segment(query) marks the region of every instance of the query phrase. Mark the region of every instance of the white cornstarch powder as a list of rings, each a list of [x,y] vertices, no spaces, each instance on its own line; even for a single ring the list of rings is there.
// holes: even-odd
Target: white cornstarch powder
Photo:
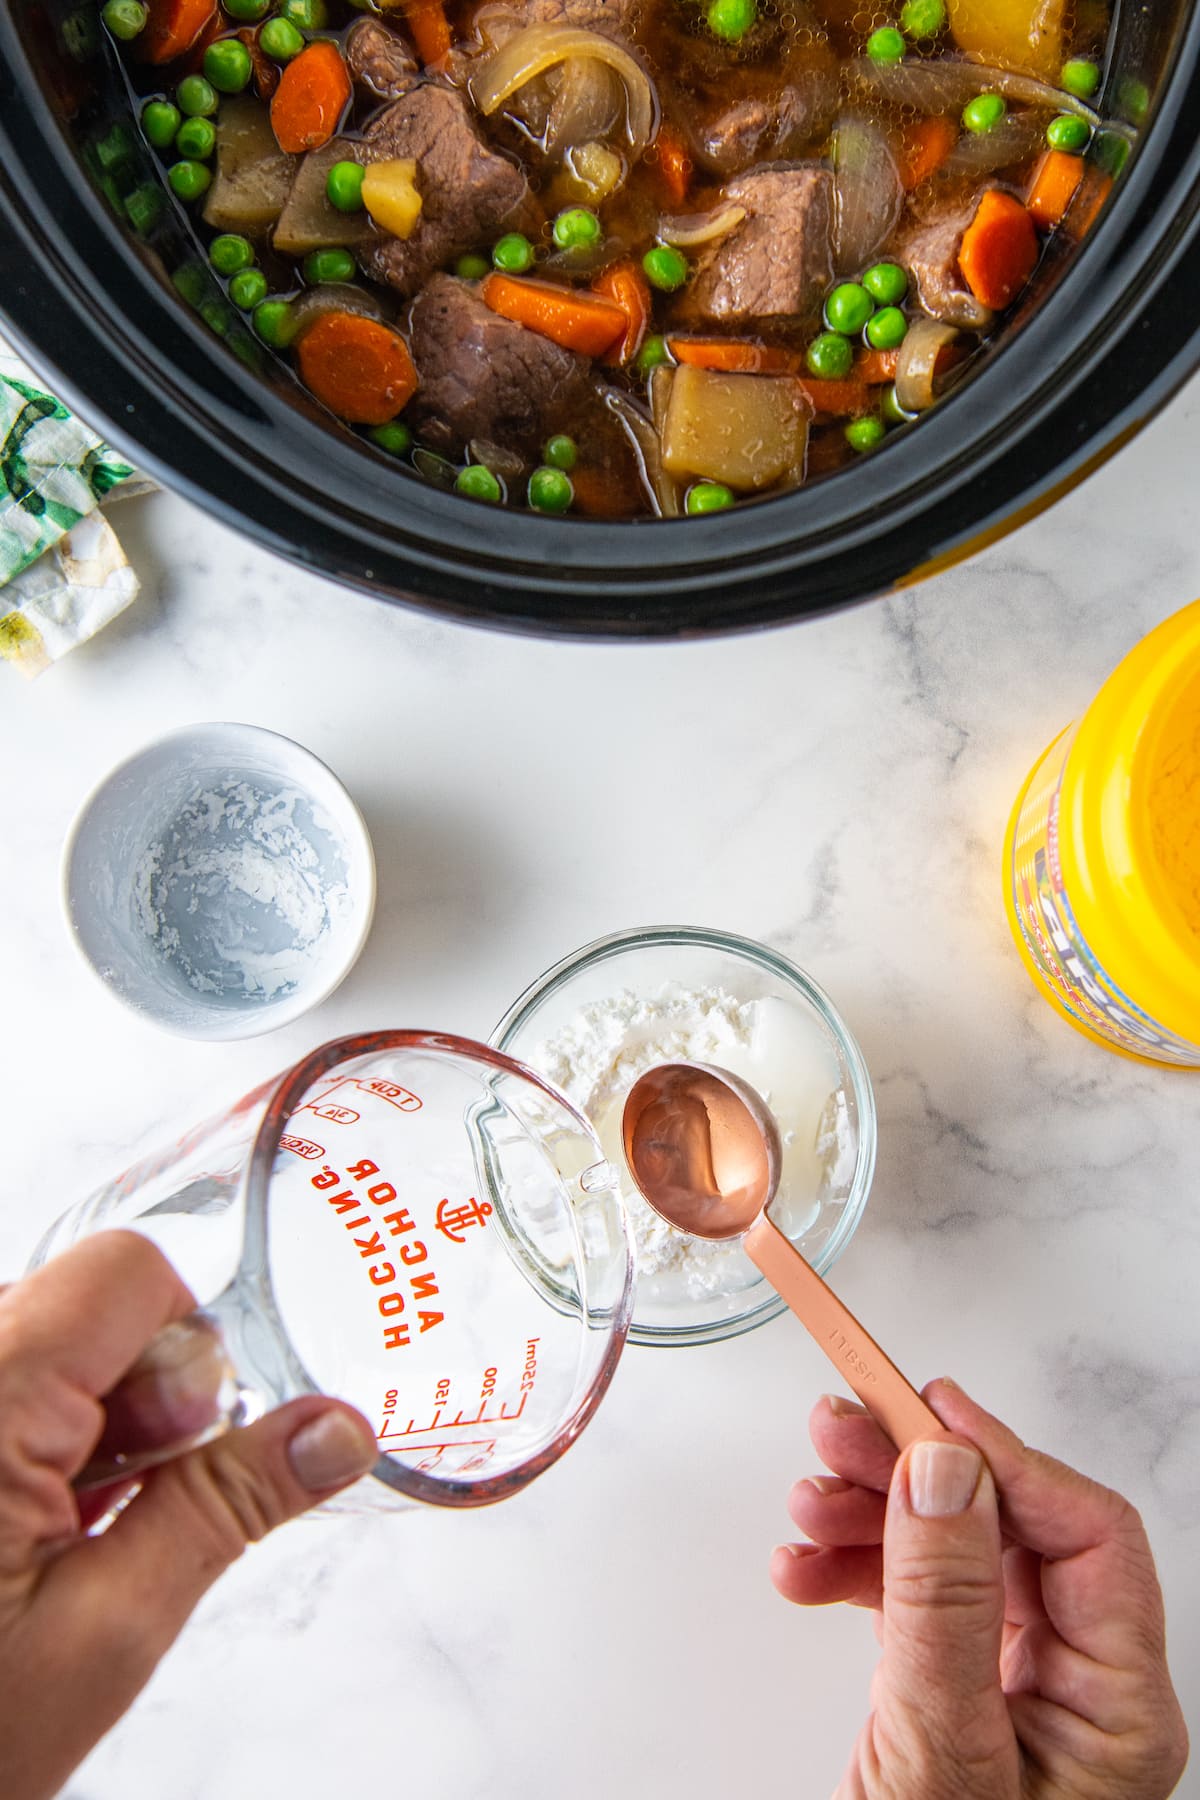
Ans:
[[[271,1000],[294,989],[321,953],[332,926],[349,906],[344,850],[318,809],[297,792],[262,787],[248,779],[231,777],[195,792],[140,858],[133,875],[135,921],[193,990],[234,1000]]]
[[[697,1061],[725,1069],[747,1081],[771,1107],[779,1126],[783,1153],[779,1191],[771,1210],[772,1220],[793,1239],[801,1238],[818,1213],[822,1194],[851,1181],[856,1153],[835,1050],[800,1010],[775,997],[739,1001],[718,986],[694,989],[672,982],[647,995],[625,990],[584,1006],[570,1023],[537,1047],[529,1059],[592,1121],[608,1161],[622,1174],[622,1191],[634,1233],[640,1285],[650,1281],[657,1296],[698,1299],[743,1288],[760,1278],[737,1244],[696,1239],[667,1224],[646,1205],[628,1175],[621,1140],[622,1111],[631,1085],[642,1073],[666,1061]]]

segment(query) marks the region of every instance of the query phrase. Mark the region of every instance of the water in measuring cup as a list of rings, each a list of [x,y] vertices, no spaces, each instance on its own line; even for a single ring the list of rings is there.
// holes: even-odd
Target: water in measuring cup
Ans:
[[[282,1137],[269,1192],[268,1249],[273,1301],[284,1331],[308,1381],[357,1405],[374,1424],[382,1453],[424,1472],[450,1478],[504,1472],[552,1441],[571,1415],[589,1349],[588,1296],[581,1231],[608,1229],[589,1216],[585,1194],[570,1190],[536,1119],[507,1103],[501,1087],[481,1092],[477,1072],[407,1057],[403,1084],[380,1072],[378,1059],[359,1072],[342,1070],[311,1092]]]

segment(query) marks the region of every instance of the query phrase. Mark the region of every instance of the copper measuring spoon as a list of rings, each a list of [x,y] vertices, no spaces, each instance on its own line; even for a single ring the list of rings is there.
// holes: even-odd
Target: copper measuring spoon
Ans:
[[[633,1180],[651,1208],[675,1228],[709,1241],[740,1237],[746,1254],[784,1300],[899,1449],[916,1440],[944,1436],[944,1427],[893,1363],[766,1213],[780,1177],[781,1145],[775,1118],[755,1091],[735,1075],[703,1064],[671,1063],[647,1071],[631,1087],[622,1113],[623,1148]]]

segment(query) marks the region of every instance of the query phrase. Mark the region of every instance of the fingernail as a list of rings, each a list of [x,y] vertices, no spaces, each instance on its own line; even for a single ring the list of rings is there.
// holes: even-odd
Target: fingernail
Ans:
[[[961,1391],[959,1384],[951,1378],[947,1376],[943,1376],[938,1379],[940,1385],[957,1391]]]
[[[783,1552],[792,1559],[797,1561],[805,1558],[818,1550],[819,1546],[812,1544],[786,1543],[776,1546],[776,1553]]]
[[[839,1478],[828,1476],[812,1476],[804,1479],[802,1485],[807,1485],[811,1487],[822,1497],[846,1491],[850,1484]]]
[[[982,1469],[982,1459],[976,1451],[966,1446],[934,1441],[918,1442],[910,1451],[907,1468],[909,1501],[912,1511],[920,1517],[939,1518],[960,1514],[969,1506],[978,1485]]]
[[[368,1472],[379,1455],[376,1442],[345,1412],[331,1410],[311,1420],[294,1435],[288,1446],[288,1457],[295,1476],[308,1491],[315,1492],[341,1485]]]
[[[860,1405],[840,1395],[831,1393],[824,1396],[830,1410],[837,1416],[853,1415],[857,1414],[865,1416],[866,1409]]]

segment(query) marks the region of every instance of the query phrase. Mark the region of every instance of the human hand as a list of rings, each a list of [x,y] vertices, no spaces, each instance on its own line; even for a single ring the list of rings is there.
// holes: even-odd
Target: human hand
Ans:
[[[149,1442],[186,1441],[215,1416],[218,1376],[209,1347],[152,1375],[141,1364],[133,1379],[120,1386],[153,1336],[194,1309],[192,1295],[150,1241],[128,1232],[110,1232],[90,1238],[0,1295],[0,1785],[6,1800],[47,1800],[137,1695],[207,1588],[247,1545],[369,1471],[378,1453],[371,1427],[352,1408],[319,1396],[307,1397],[150,1471],[132,1501],[103,1535],[87,1538],[81,1530],[131,1487],[128,1483],[77,1497],[71,1485],[119,1415],[123,1428],[140,1422],[143,1436],[120,1447],[132,1451]]]
[[[1188,1761],[1188,1736],[1166,1665],[1162,1597],[1141,1518],[1125,1499],[1023,1443],[951,1382],[939,1380],[923,1394],[954,1440],[916,1444],[900,1455],[862,1407],[829,1395],[813,1409],[812,1442],[834,1476],[797,1481],[788,1500],[792,1518],[812,1541],[778,1548],[772,1560],[771,1578],[782,1596],[805,1606],[841,1601],[876,1609],[883,1654],[872,1684],[872,1711],[833,1800],[1166,1800]]]

